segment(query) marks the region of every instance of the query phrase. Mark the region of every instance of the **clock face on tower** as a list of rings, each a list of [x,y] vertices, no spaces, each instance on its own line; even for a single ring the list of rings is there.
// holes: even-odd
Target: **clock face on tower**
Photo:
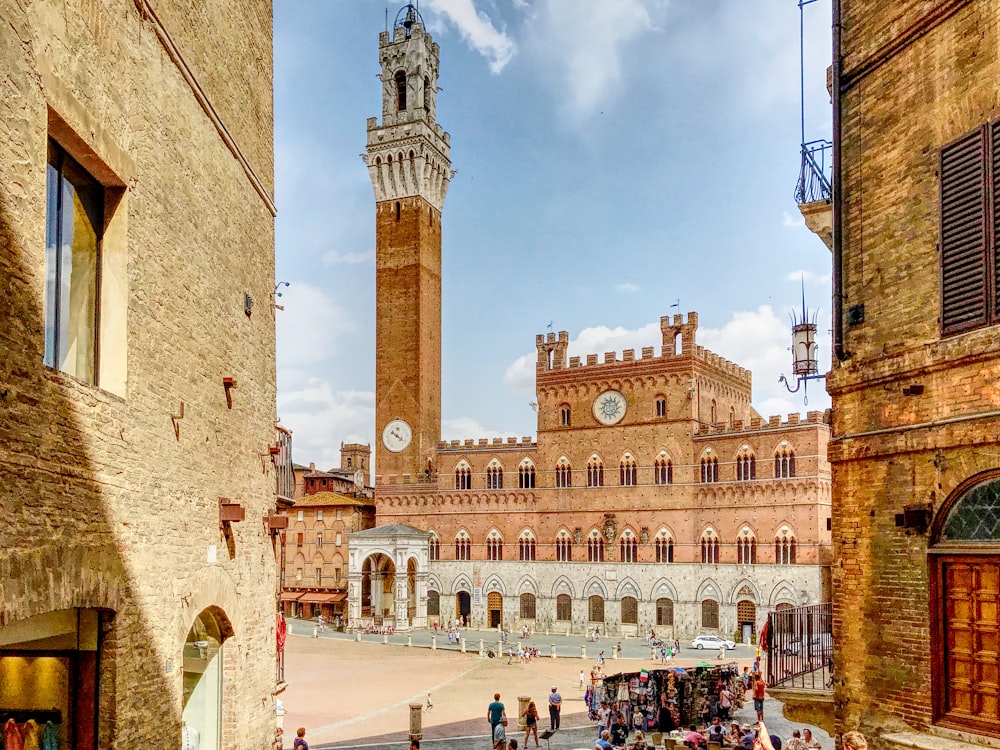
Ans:
[[[607,390],[598,396],[593,403],[593,412],[596,419],[604,425],[614,425],[621,421],[625,414],[627,406],[626,400],[623,394],[616,390]]]
[[[406,449],[409,445],[412,439],[412,430],[408,423],[401,419],[397,418],[389,422],[385,427],[382,434],[382,441],[385,447],[391,452],[398,453]]]

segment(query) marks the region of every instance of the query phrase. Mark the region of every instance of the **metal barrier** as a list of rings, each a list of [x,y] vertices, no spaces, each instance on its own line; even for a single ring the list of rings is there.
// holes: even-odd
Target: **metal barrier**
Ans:
[[[830,201],[832,197],[832,186],[831,179],[827,176],[832,167],[832,142],[821,139],[801,144],[801,159],[799,176],[795,191],[795,199],[797,204],[801,205],[822,200]]]
[[[799,688],[817,691],[831,690],[833,685],[833,616],[831,603],[781,609],[768,615],[767,634],[767,682],[769,686]]]

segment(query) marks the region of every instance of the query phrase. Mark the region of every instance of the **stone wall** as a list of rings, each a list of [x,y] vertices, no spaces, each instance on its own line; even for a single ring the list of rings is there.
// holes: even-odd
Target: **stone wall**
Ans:
[[[273,218],[268,204],[219,132],[223,123],[263,185],[272,185],[271,6],[254,0],[204,5],[178,1],[152,5],[177,47],[170,54],[151,17],[132,2],[14,2],[0,1],[0,66],[5,71],[0,102],[0,294],[4,302],[0,332],[0,525],[0,578],[3,582],[0,625],[68,607],[97,607],[110,611],[102,659],[99,747],[165,748],[178,746],[182,703],[181,668],[185,636],[198,613],[211,606],[234,633],[226,643],[223,748],[261,748],[273,737],[275,567],[272,548],[261,520],[275,504],[275,475],[266,458],[274,433]],[[47,136],[53,137],[121,200],[109,200],[102,285],[101,374],[95,387],[43,365]],[[224,536],[219,521],[220,497],[242,504],[247,517]],[[218,119],[211,119],[178,65],[178,52],[198,76]],[[229,408],[223,383],[226,376],[237,380]],[[245,292],[256,300],[250,316],[244,314]]]

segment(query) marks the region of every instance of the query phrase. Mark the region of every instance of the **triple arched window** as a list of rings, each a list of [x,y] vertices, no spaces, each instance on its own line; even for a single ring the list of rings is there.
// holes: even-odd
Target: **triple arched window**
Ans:
[[[555,486],[558,488],[567,488],[572,486],[572,470],[569,461],[563,456],[557,464],[555,470]]]
[[[700,545],[701,547],[701,562],[705,564],[715,564],[719,563],[719,556],[720,542],[718,537],[710,528],[702,536]]]
[[[429,539],[429,560],[440,560],[440,539],[435,535]]]
[[[719,472],[718,459],[714,457],[706,457],[701,460],[700,466],[701,468],[701,483],[713,483],[719,481]]]
[[[555,542],[556,552],[556,560],[560,562],[568,562],[572,560],[572,548],[573,544],[572,539],[565,530],[561,530],[558,535]]]
[[[521,489],[534,489],[536,485],[535,468],[533,464],[526,458],[520,465],[518,469],[518,487]]]
[[[603,538],[598,531],[594,530],[590,534],[587,541],[588,547],[588,562],[604,562],[604,542]]]
[[[752,531],[747,527],[743,528],[737,540],[737,560],[738,564],[745,565],[756,564],[757,560],[757,546],[756,539]]]
[[[488,535],[486,540],[487,554],[487,559],[493,561],[498,561],[503,559],[503,539],[497,530],[491,530]]]
[[[627,453],[620,463],[620,482],[621,486],[635,486],[637,483],[637,466],[635,460]]]
[[[750,481],[756,479],[756,457],[751,453],[747,453],[737,456],[736,463],[736,477],[738,481]]]
[[[463,460],[457,465],[455,472],[455,489],[460,490],[467,490],[471,489],[471,468],[467,462]]]
[[[654,484],[673,484],[673,472],[672,461],[662,455],[654,461]]]
[[[793,535],[786,529],[782,529],[781,533],[775,537],[775,560],[776,564],[795,564],[796,560],[796,541]]]
[[[503,489],[503,468],[494,459],[486,469],[486,489]]]
[[[665,530],[661,530],[655,539],[656,559],[657,563],[666,563],[674,561],[674,547],[673,540]]]
[[[623,533],[620,542],[620,561],[624,563],[632,563],[636,562],[637,556],[637,540],[630,529],[626,529]]]
[[[774,456],[775,464],[775,478],[792,478],[796,476],[795,469],[795,454],[793,450],[785,446],[776,451]]]
[[[519,539],[519,560],[526,561],[532,561],[536,560],[536,541],[529,531],[524,531]]]
[[[604,485],[604,470],[602,461],[598,457],[594,456],[589,461],[587,467],[587,487],[599,487]]]
[[[469,561],[471,558],[471,540],[467,533],[463,530],[456,535],[455,546],[456,552],[455,559],[461,561]]]

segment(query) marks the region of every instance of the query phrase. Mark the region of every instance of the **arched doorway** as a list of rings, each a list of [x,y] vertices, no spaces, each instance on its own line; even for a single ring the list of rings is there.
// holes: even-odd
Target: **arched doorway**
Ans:
[[[366,558],[362,566],[361,599],[362,617],[373,617],[375,625],[383,624],[384,619],[393,616],[393,587],[395,576],[395,565],[389,557],[378,552]]]
[[[740,600],[737,605],[737,621],[742,643],[750,643],[756,630],[756,607],[753,601],[746,600]]]
[[[468,621],[471,620],[471,597],[468,591],[459,591],[456,595],[456,615],[464,621]]]
[[[502,611],[503,599],[503,595],[495,591],[489,593],[487,599],[487,616],[488,626],[492,628],[497,627],[502,627],[503,623]]]
[[[930,590],[932,639],[941,646],[933,651],[932,674],[934,716],[937,723],[1000,737],[1000,659],[997,642],[1000,625],[1000,471],[966,480],[943,506],[935,525],[930,552]]]
[[[183,654],[183,684],[182,747],[195,747],[201,750],[220,750],[222,729],[222,697],[224,640],[233,633],[228,621],[220,610],[209,608],[201,612],[192,625],[186,638]]]

